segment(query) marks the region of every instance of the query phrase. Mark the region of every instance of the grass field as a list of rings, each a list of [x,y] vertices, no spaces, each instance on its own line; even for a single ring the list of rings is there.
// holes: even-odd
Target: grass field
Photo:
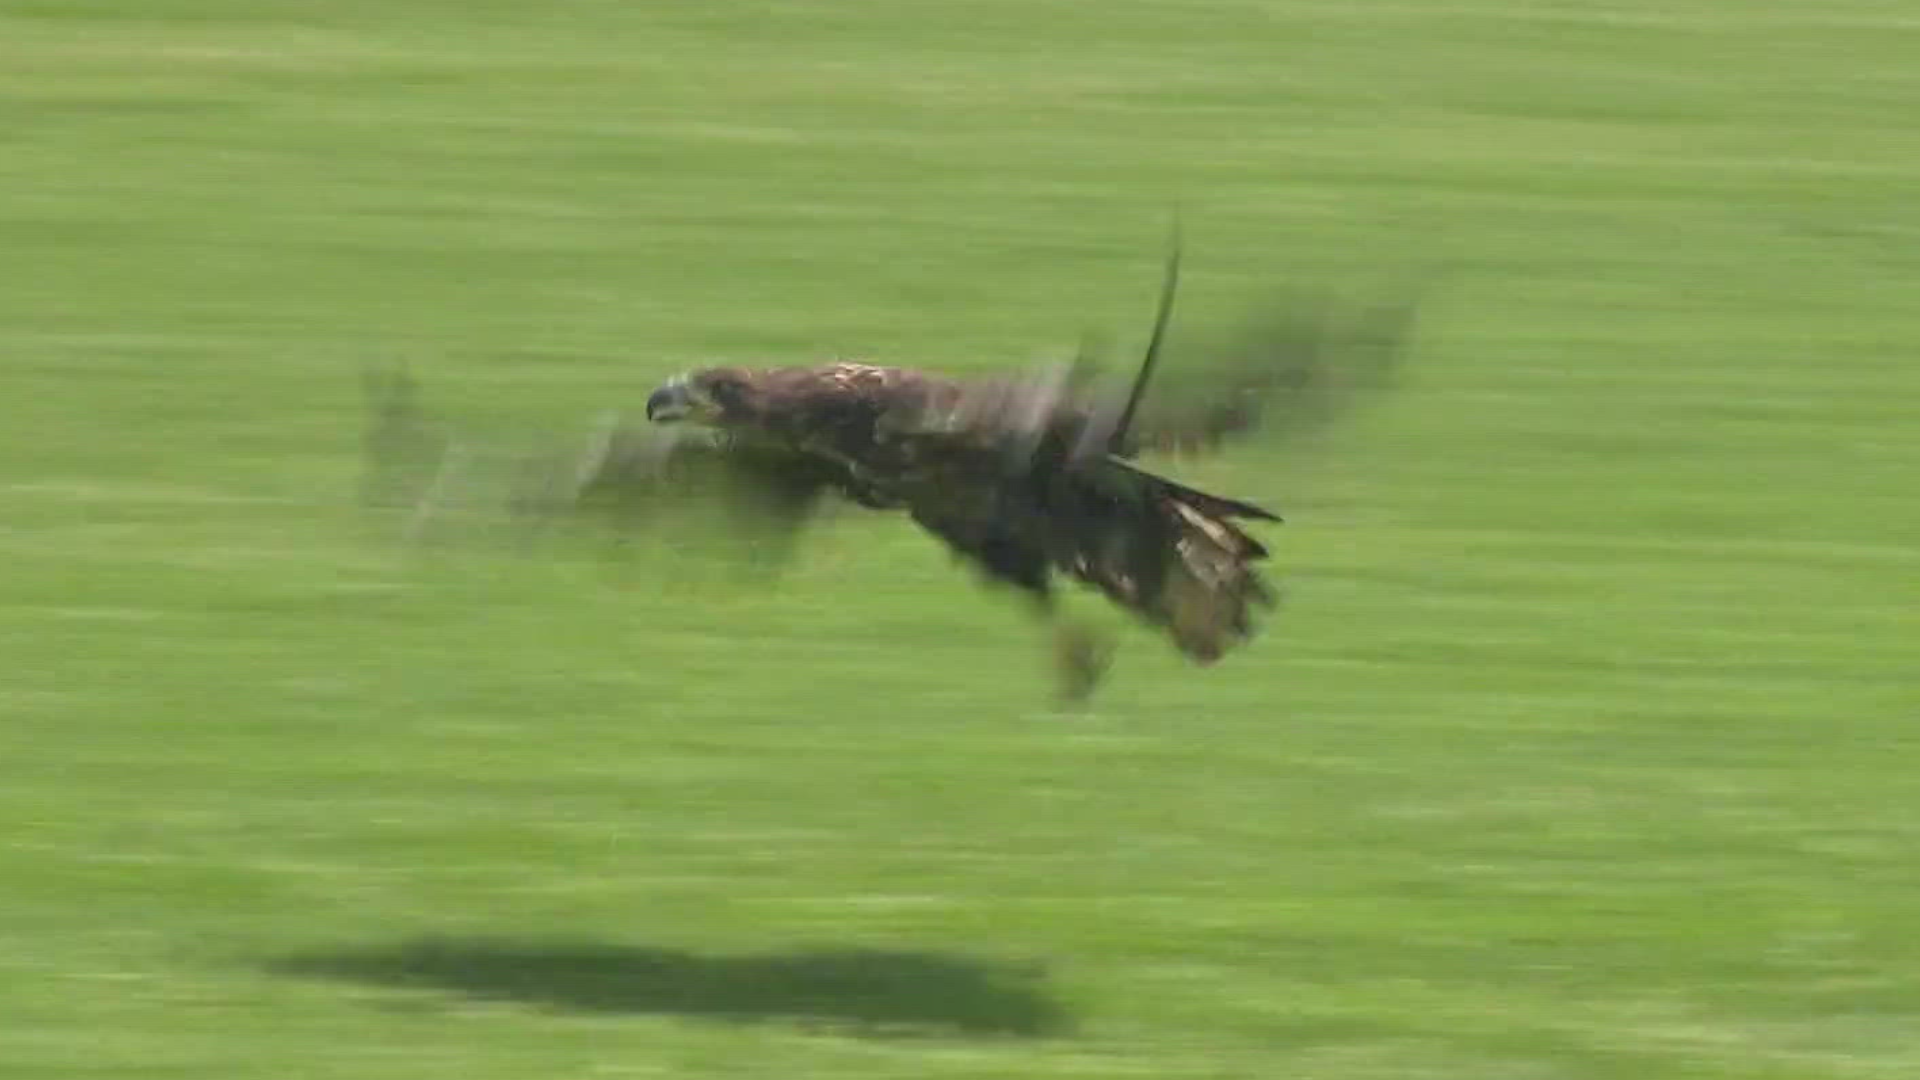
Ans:
[[[455,1078],[653,1077],[1909,1078],[1920,1074],[1920,761],[1920,139],[1920,18],[1897,0],[966,2],[560,3],[17,0],[0,7],[0,752],[0,1077]],[[1053,713],[1036,630],[894,518],[836,517],[775,596],[661,568],[466,556],[421,564],[383,543],[354,511],[361,363],[407,361],[454,413],[506,429],[573,425],[702,359],[864,355],[958,370],[1026,362],[1097,328],[1137,337],[1150,311],[1169,206],[1185,214],[1195,320],[1266,284],[1449,265],[1404,392],[1309,444],[1259,443],[1180,473],[1289,512],[1274,538],[1291,603],[1255,646],[1202,673],[1137,629],[1088,713]]]

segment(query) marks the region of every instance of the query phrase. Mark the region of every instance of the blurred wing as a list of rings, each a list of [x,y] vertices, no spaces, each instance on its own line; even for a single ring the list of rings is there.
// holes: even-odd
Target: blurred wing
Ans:
[[[538,541],[585,530],[624,544],[646,534],[683,547],[771,565],[783,560],[835,475],[832,464],[770,447],[739,444],[704,429],[662,428],[610,414],[579,437],[511,441],[466,435],[431,417],[420,405],[417,384],[406,373],[371,373],[365,377],[369,408],[361,490],[365,505],[401,515],[404,538],[417,543],[503,542],[526,551]]]
[[[1085,403],[1093,392],[1096,371],[1084,355],[1069,363],[1048,364],[1023,371],[960,383],[944,383],[912,406],[885,413],[875,432],[881,440],[899,440],[945,455],[966,455],[985,465],[995,462],[1004,470],[1019,472],[1027,469],[1044,442],[1065,432],[1077,432],[1085,416]]]
[[[362,386],[368,414],[363,433],[363,465],[360,489],[361,504],[375,508],[399,508],[415,504],[431,487],[446,459],[451,443],[450,434],[422,410],[416,381],[404,370],[380,371],[369,369],[362,373]]]
[[[1036,453],[1086,469],[1112,457],[1132,458],[1146,452],[1200,453],[1216,450],[1223,442],[1264,428],[1295,437],[1335,421],[1366,398],[1389,388],[1410,344],[1419,294],[1402,299],[1345,305],[1329,297],[1297,295],[1280,298],[1234,329],[1174,349],[1150,387],[1142,377],[1156,353],[1123,378],[1102,369],[1083,352],[1072,361],[955,385],[892,424],[895,431],[955,450],[993,451],[1008,470],[1019,471],[1033,463]]]
[[[706,430],[632,425],[609,419],[595,445],[575,469],[562,472],[544,489],[551,494],[543,508],[548,518],[601,521],[623,536],[672,530],[706,550],[743,558],[767,568],[789,559],[799,535],[839,476],[833,464],[783,448],[738,441]]]
[[[1362,304],[1344,304],[1330,298],[1299,296],[1281,298],[1230,333],[1180,349],[1114,450],[1125,458],[1149,451],[1188,453],[1212,451],[1227,439],[1265,428],[1289,437],[1309,432],[1339,418],[1364,399],[1388,388],[1408,349],[1419,303],[1417,296]],[[1111,394],[1095,406],[1096,415],[1118,408]]]

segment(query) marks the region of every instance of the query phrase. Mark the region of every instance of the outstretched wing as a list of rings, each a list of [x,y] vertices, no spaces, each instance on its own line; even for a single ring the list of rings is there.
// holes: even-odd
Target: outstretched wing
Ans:
[[[701,543],[710,550],[726,549],[763,567],[775,566],[789,558],[799,534],[818,508],[823,495],[840,482],[840,470],[829,461],[797,453],[785,447],[744,441],[706,430],[646,427],[610,419],[577,468],[547,486],[546,520],[588,517],[611,525],[620,536],[673,527],[705,530]]]
[[[653,426],[609,413],[593,428],[574,435],[512,441],[464,433],[430,415],[421,405],[417,383],[406,372],[370,372],[365,376],[369,413],[364,445],[362,500],[370,507],[400,514],[406,539],[432,543],[505,541],[523,550],[547,537],[586,529],[622,545],[645,534],[770,566],[784,560],[826,490],[838,480],[832,463],[767,445],[737,441],[706,429]]]
[[[1391,387],[1411,344],[1420,298],[1418,290],[1358,301],[1326,295],[1298,294],[1278,297],[1230,331],[1196,341],[1170,355],[1171,372],[1148,398],[1116,451],[1125,456],[1151,451],[1188,453],[1212,450],[1227,439],[1261,429],[1287,438],[1312,432],[1343,416],[1358,403]]]
[[[1111,458],[1131,459],[1152,452],[1190,454],[1213,451],[1232,438],[1267,430],[1279,437],[1297,437],[1328,425],[1368,398],[1389,389],[1411,344],[1420,297],[1417,291],[1359,301],[1306,293],[1279,296],[1226,331],[1196,334],[1167,349],[1166,363],[1149,386],[1171,302],[1172,264],[1147,358],[1135,368],[1116,373],[1083,353],[1074,360],[959,384],[890,420],[889,432],[954,449],[990,450],[1008,469],[1025,470],[1037,454],[1077,469],[1096,468]]]
[[[429,492],[444,466],[452,441],[451,433],[425,412],[420,402],[418,386],[411,373],[403,369],[379,370],[370,368],[362,371],[362,389],[368,416],[362,434],[362,470],[359,495],[364,507],[395,509],[412,505]]]

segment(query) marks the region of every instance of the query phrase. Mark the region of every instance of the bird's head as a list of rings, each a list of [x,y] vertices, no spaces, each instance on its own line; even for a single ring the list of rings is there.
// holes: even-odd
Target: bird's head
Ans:
[[[709,368],[684,373],[673,377],[649,396],[646,408],[648,419],[656,423],[686,422],[712,426],[725,426],[749,421],[755,414],[753,384],[739,368]]]

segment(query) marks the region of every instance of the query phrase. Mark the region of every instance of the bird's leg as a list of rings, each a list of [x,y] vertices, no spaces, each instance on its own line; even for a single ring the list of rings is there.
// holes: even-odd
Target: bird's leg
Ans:
[[[1062,703],[1076,705],[1085,702],[1096,688],[1110,665],[1113,648],[1112,640],[1089,624],[1060,615],[1057,599],[1050,592],[1035,595],[1037,611],[1052,629],[1053,663]]]
[[[1096,688],[1110,665],[1113,649],[1113,640],[1086,624],[1069,621],[1056,624],[1055,635],[1056,662],[1062,700],[1070,704],[1079,704],[1088,699]]]

